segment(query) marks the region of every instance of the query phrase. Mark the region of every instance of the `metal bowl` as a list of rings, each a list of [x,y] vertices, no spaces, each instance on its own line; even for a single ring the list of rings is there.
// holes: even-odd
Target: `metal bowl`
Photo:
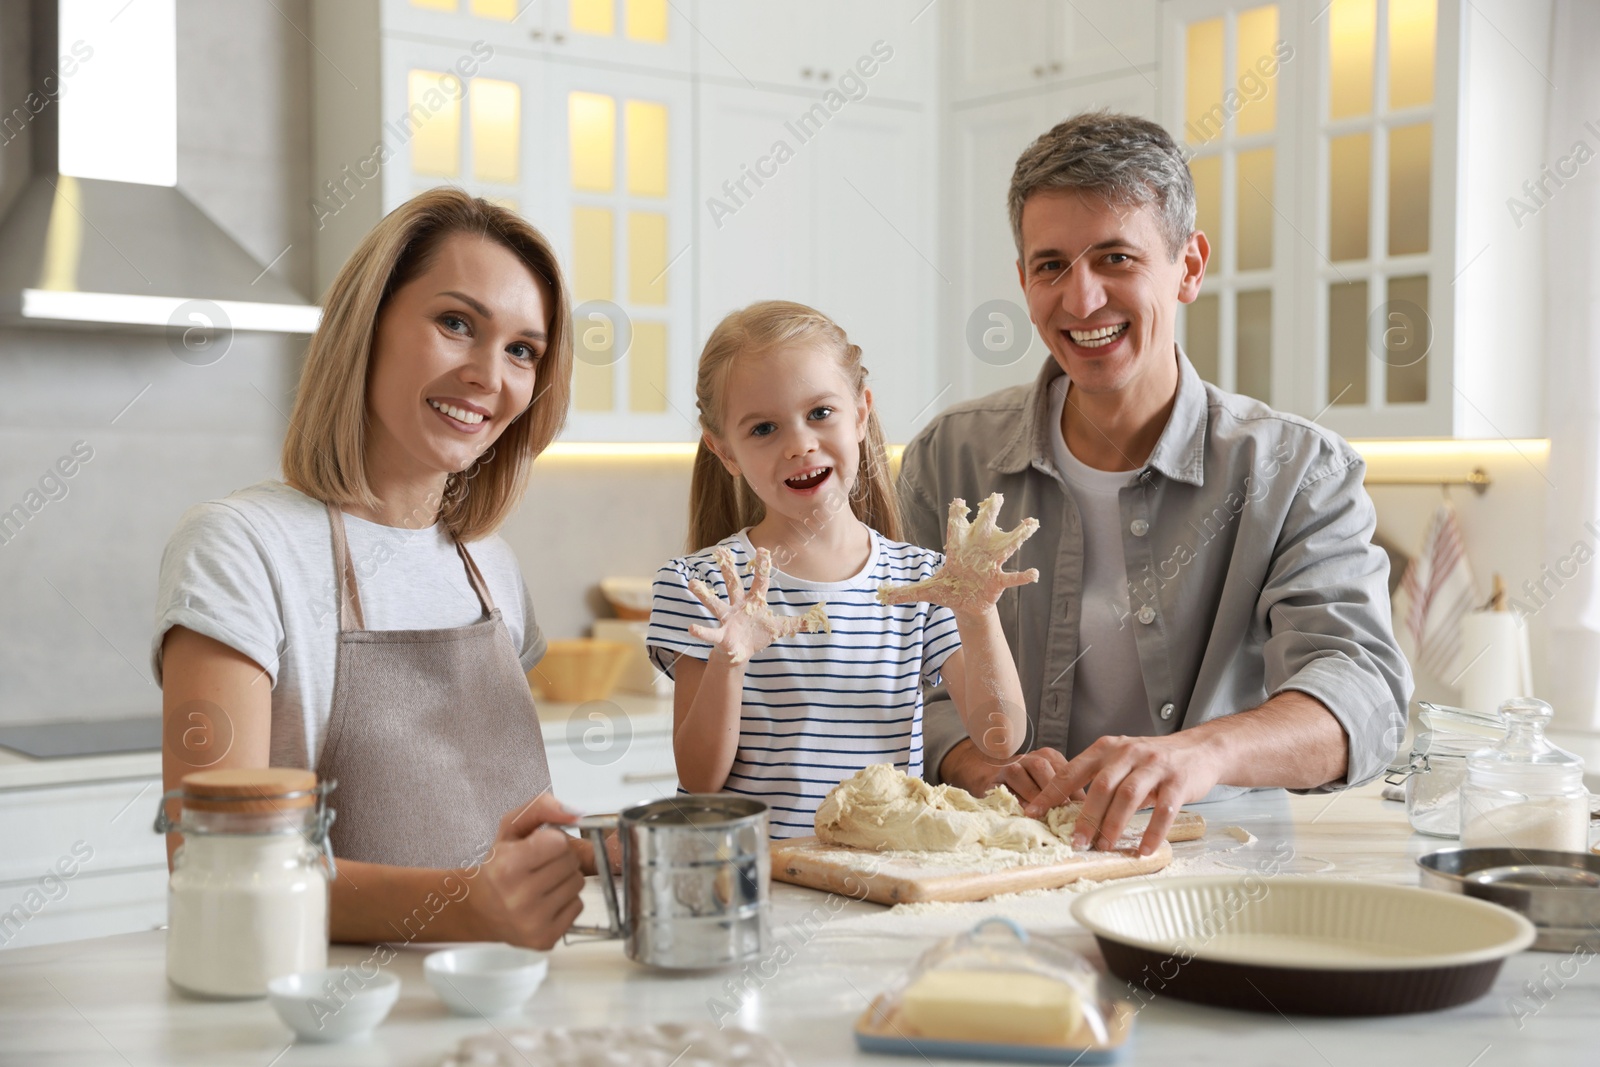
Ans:
[[[1422,887],[1463,894],[1496,903],[1526,915],[1535,925],[1537,934],[1533,949],[1571,953],[1581,948],[1600,952],[1600,854],[1550,850],[1482,847],[1438,850],[1417,859]]]

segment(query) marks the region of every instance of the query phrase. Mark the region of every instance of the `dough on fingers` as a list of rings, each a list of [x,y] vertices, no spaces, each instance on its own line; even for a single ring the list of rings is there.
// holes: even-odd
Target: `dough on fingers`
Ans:
[[[1072,802],[1049,810],[1044,817],[1044,821],[1054,835],[1063,841],[1070,842],[1083,806],[1081,802]],[[1152,812],[1145,810],[1132,815],[1123,831],[1122,838],[1141,837],[1148,826]]]

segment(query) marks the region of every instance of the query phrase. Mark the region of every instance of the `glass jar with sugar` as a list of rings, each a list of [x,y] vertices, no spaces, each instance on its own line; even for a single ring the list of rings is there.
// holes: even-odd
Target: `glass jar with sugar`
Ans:
[[[1589,796],[1583,780],[1584,763],[1579,757],[1550,743],[1543,735],[1554,711],[1546,702],[1528,697],[1504,701],[1498,710],[1506,725],[1506,736],[1499,744],[1479,750],[1467,758],[1467,776],[1461,790],[1461,843],[1463,847],[1529,848],[1581,852],[1588,850]]]
[[[175,853],[169,883],[167,970],[169,981],[182,991],[203,997],[238,998],[265,996],[269,980],[283,975],[326,968],[328,940],[329,882],[336,871],[327,832],[334,815],[325,802],[334,782],[319,783],[314,772],[289,768],[232,768],[200,771],[184,776],[180,788],[163,795],[155,825],[157,832],[178,831],[184,840]],[[176,823],[169,818],[168,804],[175,799],[182,807]]]

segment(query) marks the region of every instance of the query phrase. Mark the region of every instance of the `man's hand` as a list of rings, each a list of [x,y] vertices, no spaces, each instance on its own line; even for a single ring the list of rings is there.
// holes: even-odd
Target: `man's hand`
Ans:
[[[757,549],[750,589],[746,592],[738,576],[732,552],[724,545],[714,549],[729,597],[726,602],[717,597],[705,583],[697,579],[689,583],[690,590],[721,624],[713,628],[691,623],[688,628],[690,634],[715,646],[725,654],[731,664],[744,663],[777,640],[801,632],[813,632],[830,630],[824,604],[819,604],[803,615],[779,616],[772,611],[766,600],[771,576],[771,555],[766,548]]]
[[[996,519],[1004,498],[996,492],[980,503],[975,521],[968,522],[968,507],[964,499],[953,499],[949,508],[943,564],[927,579],[901,586],[881,584],[876,597],[881,604],[928,602],[950,608],[958,615],[979,613],[995,604],[1005,589],[1039,581],[1038,569],[1015,572],[1002,571],[1002,566],[1039,527],[1038,519],[1025,518],[1012,531],[999,530]]]
[[[1024,798],[1026,815],[1042,818],[1048,810],[1068,802],[1076,790],[1087,790],[1071,841],[1075,848],[1113,849],[1134,813],[1148,806],[1154,809],[1138,850],[1140,855],[1150,855],[1164,842],[1182,804],[1202,799],[1220,780],[1222,766],[1214,739],[1196,730],[1159,737],[1103,736],[1072,760],[1032,798]]]
[[[968,737],[950,749],[940,764],[940,780],[963,789],[981,798],[998,785],[1004,785],[1025,804],[1034,798],[1068,766],[1068,762],[1060,751],[1050,748],[1042,748],[1002,761],[986,756]]]

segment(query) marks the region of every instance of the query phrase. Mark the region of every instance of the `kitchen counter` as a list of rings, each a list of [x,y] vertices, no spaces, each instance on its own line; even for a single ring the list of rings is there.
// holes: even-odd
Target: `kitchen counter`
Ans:
[[[85,782],[159,778],[161,774],[161,753],[157,751],[61,758],[37,759],[6,749],[0,749],[0,790],[37,788]]]
[[[626,961],[617,942],[586,942],[556,949],[547,981],[521,1014],[487,1022],[450,1016],[421,977],[424,948],[403,948],[389,967],[402,981],[402,997],[385,1023],[365,1042],[328,1046],[296,1044],[265,1001],[204,1002],[180,996],[165,983],[163,930],[0,952],[0,1062],[68,1064],[190,1064],[288,1067],[317,1064],[434,1064],[468,1035],[494,1028],[711,1020],[713,1011],[731,1012],[726,1021],[771,1035],[799,1064],[896,1063],[856,1051],[850,1029],[869,1002],[935,940],[992,913],[1007,914],[1096,958],[1092,938],[1066,914],[1074,894],[1064,891],[969,904],[893,910],[774,883],[772,896],[775,939],[789,944],[793,958],[751,976],[735,997],[737,971],[677,976],[653,972]],[[1528,952],[1508,960],[1491,994],[1471,1004],[1432,1014],[1344,1020],[1243,1013],[1158,998],[1141,1012],[1126,1063],[1260,1065],[1433,1064],[1444,1067],[1593,1064],[1600,1013],[1600,968],[1588,958]],[[1200,808],[1209,821],[1207,839],[1175,847],[1177,871],[1258,870],[1293,847],[1282,876],[1314,873],[1415,885],[1414,857],[1449,843],[1410,833],[1400,805],[1380,800],[1374,785],[1343,794],[1300,797],[1270,791]],[[357,964],[375,950],[342,944],[331,951],[332,964]],[[594,879],[585,891],[585,921],[599,921],[604,911]]]
[[[158,750],[63,758],[38,759],[0,747],[0,790],[37,788],[80,783],[160,778],[162,771],[162,756]],[[587,723],[582,714],[598,706],[612,715],[626,718],[634,733],[670,733],[672,720],[672,700],[636,694],[618,693],[606,701],[584,704],[562,703],[535,698],[538,715],[548,742],[559,742],[575,717]]]

